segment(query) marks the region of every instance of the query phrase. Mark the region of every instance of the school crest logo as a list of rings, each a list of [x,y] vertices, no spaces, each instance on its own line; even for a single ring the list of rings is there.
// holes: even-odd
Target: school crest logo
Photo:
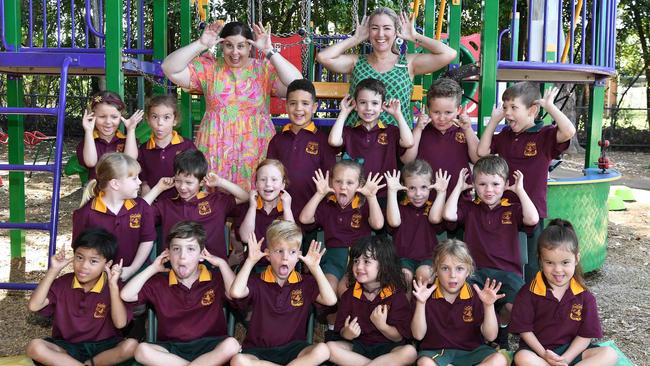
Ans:
[[[463,321],[467,323],[473,322],[474,321],[473,314],[473,310],[472,306],[465,306],[463,310]]]
[[[118,144],[116,148],[116,152],[124,152],[124,150],[125,144]]]
[[[211,208],[209,202],[200,202],[198,205],[198,211],[201,216],[207,215],[211,213]]]
[[[201,305],[204,306],[208,306],[214,303],[215,297],[215,293],[213,289],[210,289],[204,293],[201,299]]]
[[[303,306],[304,302],[303,296],[302,289],[291,290],[290,298],[291,302],[291,306],[296,307],[298,307]]]
[[[378,133],[377,142],[378,143],[382,145],[387,145],[388,143],[388,137],[387,133],[383,132],[379,134]]]
[[[98,303],[96,306],[93,316],[93,317],[97,319],[104,318],[106,317],[106,308],[107,308],[106,304],[102,303]]]
[[[459,143],[464,144],[466,143],[466,139],[464,133],[463,133],[459,131],[455,133],[455,141],[457,141]]]
[[[135,214],[131,214],[129,218],[129,227],[135,229],[140,228],[141,224],[141,214],[139,213]]]
[[[503,213],[501,217],[501,223],[503,224],[507,224],[511,225],[512,223],[512,213],[511,211],[507,211]]]
[[[318,155],[319,149],[319,143],[317,142],[311,141],[309,142],[308,142],[305,149],[306,153],[313,155]]]
[[[351,223],[351,227],[354,228],[359,228],[361,227],[362,215],[357,213],[353,215],[352,214]]]
[[[524,150],[524,156],[529,157],[535,156],[537,155],[537,151],[536,142],[528,142]]]
[[[582,304],[573,304],[571,309],[570,316],[569,316],[571,320],[577,321],[581,321],[582,319],[581,315],[583,306]]]

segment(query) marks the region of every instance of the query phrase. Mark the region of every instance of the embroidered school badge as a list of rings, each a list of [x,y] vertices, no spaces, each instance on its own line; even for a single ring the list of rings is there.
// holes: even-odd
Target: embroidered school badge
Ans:
[[[473,322],[474,321],[473,314],[473,310],[472,306],[465,306],[463,310],[463,321],[467,323]]]
[[[204,306],[208,306],[214,303],[215,297],[215,293],[213,289],[210,289],[204,293],[201,299],[201,305]]]
[[[93,317],[97,319],[104,318],[106,317],[106,304],[102,303],[98,303],[96,306],[93,316]]]
[[[512,211],[507,211],[502,214],[501,221],[502,224],[507,224],[511,225],[512,223]]]
[[[313,155],[318,155],[319,149],[319,143],[317,142],[311,141],[309,142],[308,142],[305,149],[306,153]]]
[[[581,321],[582,320],[581,316],[583,305],[581,304],[573,304],[571,309],[570,316],[569,316],[571,320],[577,321]]]
[[[211,208],[209,202],[200,202],[198,205],[198,211],[201,216],[207,215],[211,213]]]
[[[139,213],[135,214],[131,214],[129,218],[129,227],[135,229],[140,228],[141,224],[141,214]]]
[[[382,145],[387,145],[388,143],[388,138],[387,133],[383,132],[379,134],[378,133],[377,142],[378,143]]]
[[[357,214],[352,215],[351,222],[351,224],[350,224],[352,228],[360,228],[361,225],[362,215],[357,213]]]
[[[123,144],[118,144],[116,148],[116,152],[124,152],[124,149],[125,145]]]
[[[298,307],[303,306],[304,302],[303,296],[302,289],[291,290],[290,298],[291,302],[291,306],[296,307]]]
[[[466,143],[466,139],[464,133],[463,133],[459,131],[455,133],[455,141],[457,141],[459,143],[464,144]]]
[[[537,155],[537,151],[536,142],[528,142],[524,150],[524,156],[529,157],[535,156]]]

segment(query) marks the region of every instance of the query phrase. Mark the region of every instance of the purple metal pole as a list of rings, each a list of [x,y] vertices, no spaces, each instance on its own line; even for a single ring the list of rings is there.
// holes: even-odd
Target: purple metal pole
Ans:
[[[33,47],[33,4],[32,0],[29,0],[28,19],[29,17],[28,37],[28,41],[29,47]]]
[[[42,6],[43,26],[43,47],[46,48],[47,46],[47,19],[46,4],[46,0],[42,0]]]
[[[497,48],[497,56],[499,60],[501,60],[500,55],[501,55],[501,51],[502,39],[505,34],[506,33],[510,33],[511,37],[510,36],[511,42],[510,47],[512,50],[513,46],[512,33],[510,28],[506,28],[499,33]]]
[[[57,48],[61,48],[61,2],[57,0]]]
[[[544,2],[543,21],[543,41],[542,56],[542,60],[543,62],[547,62],[547,51],[546,53],[547,45],[547,36],[546,38],[547,32],[547,12],[548,6],[546,1]]]
[[[575,17],[575,0],[571,0],[571,8],[570,29],[570,42],[569,59],[569,63],[573,63],[574,53],[574,39]]]
[[[126,10],[125,14],[124,14],[127,20],[126,23],[127,27],[126,28],[126,35],[127,37],[125,47],[130,47],[131,45],[131,0],[127,0],[126,3]]]
[[[586,12],[587,4],[586,4],[582,7],[581,34],[581,58],[582,64],[586,64],[586,40],[585,36],[586,30],[586,20],[587,22]]]
[[[4,5],[4,0],[0,0],[0,31],[2,34],[2,44],[4,49],[8,51],[13,51],[16,49],[11,45],[9,45],[6,39],[6,28],[5,24]]]
[[[33,290],[36,288],[37,284],[35,283],[0,283],[0,289],[11,290]]]
[[[144,0],[140,0],[139,3],[139,10],[138,15],[139,27],[138,44],[138,48],[143,49],[145,48],[144,27]]]
[[[561,37],[563,36],[562,29],[563,20],[562,13],[562,1],[558,1],[558,12],[557,17],[558,15],[557,33],[556,37],[557,41],[557,45],[555,55],[555,62],[558,63],[561,61],[561,54],[559,51],[561,47],[563,50],[564,44],[560,45]]]
[[[612,20],[612,30],[610,42],[612,45],[612,58],[610,66],[614,70],[616,66],[616,59],[615,61],[616,52],[617,38],[616,27],[617,11],[616,2],[614,1],[612,5],[612,12],[611,16]]]
[[[71,35],[71,46],[72,48],[76,48],[75,26],[75,18],[74,13],[75,7],[74,0],[73,0],[69,3],[71,3],[71,28],[72,26]]]
[[[518,0],[514,0],[512,7],[511,19],[510,32],[510,61],[514,61],[517,59],[518,51],[514,46],[515,42],[514,38],[514,34],[519,34],[515,31],[516,19]],[[501,43],[499,41],[499,48]],[[500,56],[500,49],[498,54]]]
[[[530,61],[531,51],[531,43],[532,21],[532,14],[533,4],[535,0],[529,0],[528,3],[528,17],[527,21],[528,25],[527,40],[527,54],[525,58],[528,61]]]
[[[592,22],[591,47],[591,64],[593,65],[597,65],[596,54],[596,29],[598,25],[597,18],[597,9],[596,5],[598,1],[597,0],[593,0],[592,9],[592,17],[591,15]]]

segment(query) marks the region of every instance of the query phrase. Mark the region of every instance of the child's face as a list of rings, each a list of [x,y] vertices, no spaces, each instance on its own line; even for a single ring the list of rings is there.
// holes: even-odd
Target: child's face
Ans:
[[[312,94],[303,90],[294,90],[287,97],[287,102],[286,102],[288,117],[292,124],[301,128],[307,126],[311,121],[313,115],[316,111],[317,105],[313,99]]]
[[[177,122],[173,108],[163,104],[159,104],[150,108],[149,113],[147,117],[147,121],[152,130],[155,140],[162,140],[169,137],[172,133],[173,129]]]
[[[177,173],[174,180],[174,185],[180,196],[183,200],[188,200],[195,196],[199,192],[200,188],[200,182],[197,177],[191,174]]]
[[[372,253],[367,252],[363,255],[359,257],[353,259],[352,270],[354,278],[355,276],[356,281],[363,285],[364,284],[370,284],[378,281],[379,267],[379,263],[374,257],[373,259]]]
[[[427,201],[429,197],[431,181],[431,177],[428,173],[424,175],[412,175],[404,178],[404,186],[407,188],[406,193],[409,200],[415,207],[420,207],[424,205]]]
[[[549,283],[555,288],[563,288],[569,285],[570,281],[574,274],[577,265],[579,261],[579,255],[577,256],[565,248],[565,246],[561,246],[552,250],[542,248],[541,251],[540,260],[542,267],[542,272]]]
[[[443,97],[441,98],[434,98],[429,101],[428,110],[428,115],[431,119],[434,128],[444,134],[453,124],[453,120],[457,117],[461,107],[457,105],[456,98],[450,97]]]
[[[121,195],[123,199],[133,199],[138,197],[141,181],[139,178],[138,174],[132,174],[115,180],[118,185],[118,191]]]
[[[359,187],[359,171],[350,167],[336,167],[334,171],[331,185],[337,200],[340,206],[344,207],[351,202],[356,193],[356,191]]]
[[[510,100],[504,101],[503,106],[506,122],[514,133],[519,133],[533,125],[535,117],[538,111],[538,107],[534,105],[529,108],[523,103],[519,97]]]
[[[97,280],[101,275],[104,270],[107,263],[107,259],[94,248],[78,247],[74,252],[73,269],[76,277],[80,284],[88,283]]]
[[[356,100],[355,109],[357,112],[360,119],[365,123],[375,123],[377,122],[382,111],[382,104],[383,100],[381,95],[373,91],[365,89],[359,91]]]
[[[175,238],[170,242],[169,249],[169,257],[172,268],[179,279],[186,279],[196,274],[201,257],[201,249],[199,244],[195,238]]]
[[[121,121],[121,114],[119,110],[110,104],[100,103],[94,107],[93,111],[95,119],[95,128],[98,133],[100,138],[107,140],[109,140],[113,138]]]
[[[397,35],[394,21],[388,15],[382,14],[374,15],[370,20],[369,29],[369,41],[370,41],[374,51],[390,51]]]
[[[462,288],[469,274],[469,268],[467,264],[460,261],[456,258],[451,256],[446,256],[438,265],[436,272],[437,277],[443,292],[452,295],[458,294]]]
[[[490,174],[478,173],[475,178],[474,185],[476,191],[479,198],[491,208],[493,208],[498,204],[499,204],[505,190],[505,185],[506,183],[504,179],[498,175],[494,174]]]
[[[276,199],[285,187],[284,179],[280,170],[275,165],[266,165],[257,170],[256,188],[259,195],[264,201],[271,201]]]
[[[294,269],[299,258],[298,258],[301,252],[299,246],[290,244],[282,241],[278,241],[273,243],[269,243],[269,247],[265,250],[269,253],[268,259],[274,274],[278,280],[283,282],[287,279],[289,275]]]

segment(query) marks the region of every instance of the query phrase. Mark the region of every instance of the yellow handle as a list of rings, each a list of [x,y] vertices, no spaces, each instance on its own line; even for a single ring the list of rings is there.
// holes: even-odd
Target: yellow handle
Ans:
[[[420,4],[420,0],[415,0],[414,3],[412,19],[416,19],[418,15],[419,11]]]
[[[561,58],[561,63],[565,63],[568,55],[570,43],[569,40],[571,31],[570,29],[567,33],[566,39],[563,52]],[[578,0],[578,2],[576,6],[576,10],[573,21],[572,25],[574,29],[578,18],[580,15],[581,9],[583,4],[583,0]]]
[[[436,40],[440,40],[441,37],[442,25],[446,8],[446,0],[441,0],[440,7],[438,13],[438,14],[435,37]]]

